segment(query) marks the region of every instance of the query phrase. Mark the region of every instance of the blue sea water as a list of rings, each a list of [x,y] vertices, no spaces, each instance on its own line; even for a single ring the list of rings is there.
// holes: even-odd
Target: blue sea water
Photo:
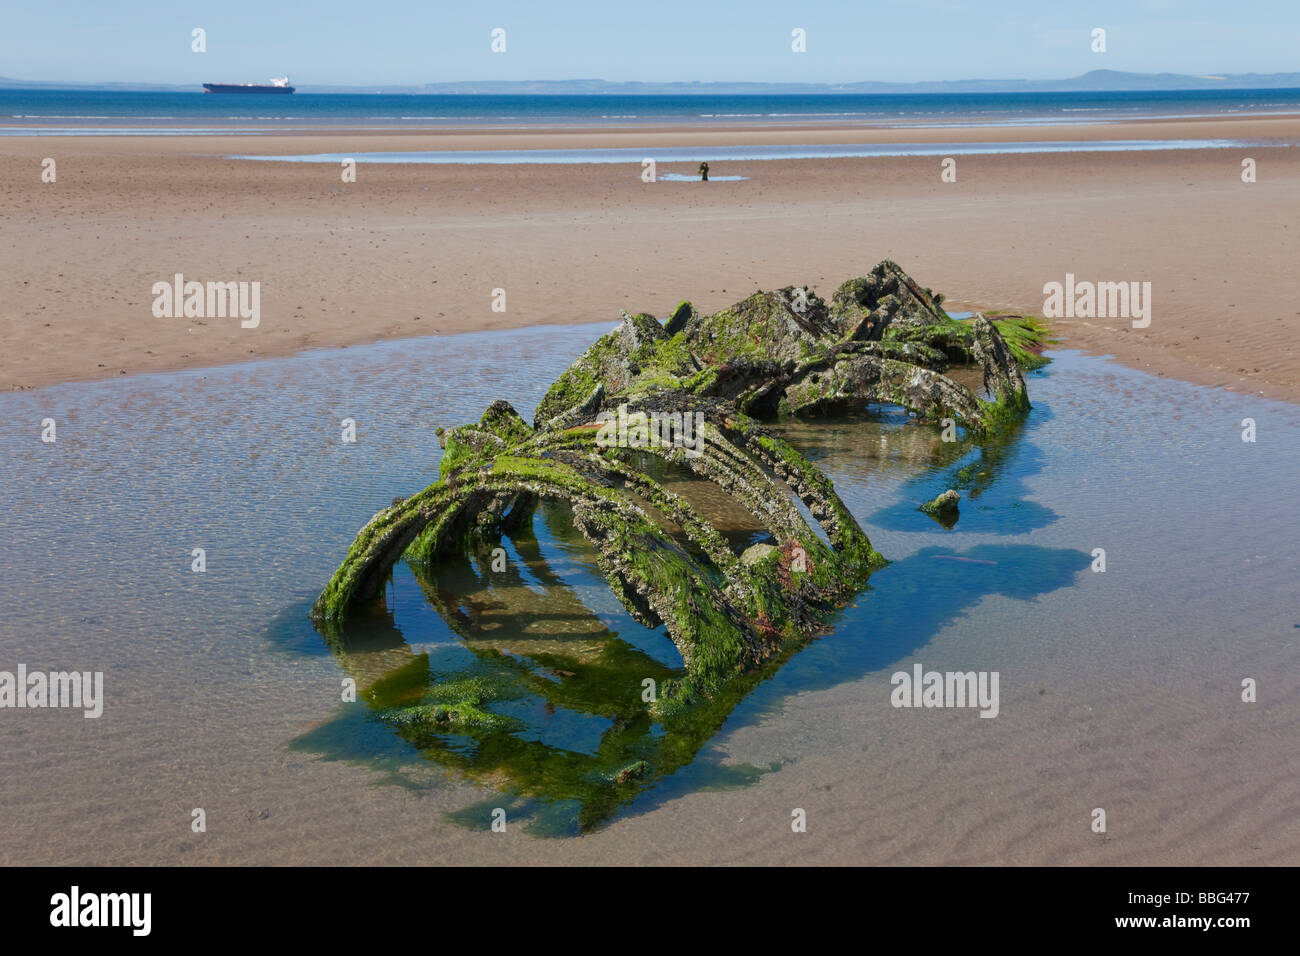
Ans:
[[[887,126],[1052,125],[1160,117],[1300,112],[1300,89],[1207,91],[867,94],[427,94],[376,94],[208,95],[200,92],[69,91],[0,89],[0,127],[29,133],[50,128],[87,129],[133,124],[145,128],[168,127],[177,132],[215,126],[243,132],[279,132],[287,129],[328,127],[383,128],[504,127],[659,123],[715,125],[719,123],[856,123]]]

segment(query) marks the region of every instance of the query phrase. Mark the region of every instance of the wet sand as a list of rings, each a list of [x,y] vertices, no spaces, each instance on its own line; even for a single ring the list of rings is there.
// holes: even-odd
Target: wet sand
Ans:
[[[823,294],[887,256],[948,298],[950,307],[1042,313],[1044,282],[1078,279],[1152,282],[1153,316],[1149,329],[1132,329],[1127,320],[1062,319],[1051,322],[1065,345],[1111,355],[1153,373],[1291,401],[1300,400],[1300,353],[1296,345],[1300,150],[1300,119],[1226,118],[1062,127],[943,129],[796,127],[667,128],[175,137],[0,138],[0,262],[1,389],[18,389],[148,371],[211,366],[305,349],[427,334],[613,319],[620,309],[664,314],[683,297],[710,311],[759,289],[810,282]],[[225,155],[393,150],[616,147],[699,146],[752,143],[961,142],[1201,138],[1251,140],[1249,149],[958,156],[956,183],[941,183],[939,157],[712,162],[712,175],[747,175],[746,182],[642,184],[637,165],[360,166],[356,183],[343,183],[334,165],[238,162]],[[237,319],[155,319],[151,287],[179,272],[188,279],[261,282],[261,325],[242,330]],[[41,159],[57,160],[57,183],[41,183]],[[1241,182],[1241,159],[1258,161],[1258,182]],[[495,289],[506,290],[506,312],[492,311]],[[693,174],[694,164],[675,163],[657,170]]]

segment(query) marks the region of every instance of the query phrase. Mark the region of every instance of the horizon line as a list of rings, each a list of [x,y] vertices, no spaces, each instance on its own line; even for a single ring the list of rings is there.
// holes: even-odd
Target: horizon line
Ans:
[[[495,79],[433,80],[420,83],[350,83],[312,82],[295,84],[299,89],[314,87],[323,90],[382,92],[384,86],[394,90],[417,91],[433,87],[484,85],[511,86],[550,85],[555,86],[585,84],[612,87],[642,86],[709,87],[738,86],[828,91],[849,87],[874,86],[902,90],[918,87],[1006,84],[1013,87],[1046,86],[1077,83],[1090,77],[1106,77],[1122,82],[1127,79],[1152,81],[1161,79],[1194,81],[1202,86],[1162,88],[1167,92],[1192,92],[1246,79],[1294,78],[1295,87],[1278,86],[1259,89],[1300,89],[1300,72],[1242,73],[1177,73],[1168,71],[1153,73],[1098,69],[1073,76],[1048,79],[1002,77],[904,81],[866,79],[833,81],[709,80],[610,80],[594,77],[573,77],[562,79]],[[145,92],[161,89],[185,90],[211,81],[178,82],[30,80],[0,76],[0,89],[48,90],[53,91],[75,89],[89,90],[111,88],[116,90]],[[1126,92],[1117,86],[1099,86],[1095,88],[1075,88],[1070,92]],[[971,92],[1014,92],[1010,90],[985,89]]]

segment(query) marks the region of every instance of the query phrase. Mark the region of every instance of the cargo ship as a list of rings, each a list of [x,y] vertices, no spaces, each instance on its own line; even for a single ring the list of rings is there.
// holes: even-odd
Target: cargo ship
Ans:
[[[206,83],[202,84],[206,93],[266,94],[294,94],[295,88],[289,84],[289,78],[286,76],[278,78],[272,78],[271,85],[251,84],[224,84]]]

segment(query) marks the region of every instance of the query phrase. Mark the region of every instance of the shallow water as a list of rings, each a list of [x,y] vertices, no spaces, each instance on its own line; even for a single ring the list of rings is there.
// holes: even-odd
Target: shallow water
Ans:
[[[227,158],[261,161],[337,164],[349,158],[362,163],[461,164],[592,164],[639,163],[649,156],[659,162],[695,162],[705,154],[710,161],[736,161],[1015,154],[1021,153],[1118,152],[1145,150],[1187,150],[1235,148],[1247,145],[1244,141],[1224,139],[1168,139],[1164,140],[1060,141],[961,143],[774,145],[581,149],[403,151],[269,155],[238,155]]]
[[[527,418],[548,384],[607,324],[409,340],[215,369],[66,385],[0,396],[0,470],[6,506],[0,517],[0,668],[103,670],[108,701],[98,721],[68,711],[0,710],[0,743],[11,771],[0,780],[0,859],[10,862],[640,861],[821,859],[890,862],[1296,862],[1299,692],[1295,596],[1297,510],[1288,503],[1300,457],[1300,411],[1291,406],[1165,380],[1067,351],[1029,382],[1035,408],[1021,432],[982,450],[946,444],[896,410],[876,409],[835,425],[784,425],[787,436],[826,471],[890,563],[825,635],[770,671],[707,724],[672,735],[626,722],[641,676],[669,675],[680,663],[667,637],[634,624],[609,591],[559,508],[541,509],[530,534],[508,543],[510,575],[494,579],[483,555],[423,574],[399,564],[382,613],[332,648],[306,621],[306,608],[371,513],[435,479],[439,452],[433,429],[475,419],[494,398],[508,397]],[[383,704],[405,699],[402,681],[456,673],[485,661],[535,682],[503,710],[520,728],[493,741],[410,738],[384,719]],[[889,675],[919,662],[927,669],[999,671],[1000,715],[891,708]],[[605,800],[588,776],[636,749],[659,755],[662,772]],[[947,531],[915,508],[947,486],[963,490],[961,519]],[[506,851],[484,836],[494,806],[521,822]],[[796,850],[788,843],[790,807],[806,807],[814,824]],[[353,705],[339,699],[346,676],[382,693]],[[1109,807],[1112,835],[1090,833],[1089,811]],[[1258,680],[1260,703],[1240,703],[1242,678]],[[43,418],[58,420],[57,444],[39,441]],[[193,807],[208,811],[209,832],[190,831]],[[341,419],[357,420],[357,443],[340,442]],[[206,573],[190,571],[194,547],[206,549]],[[1106,548],[1106,574],[1089,570],[1096,547]],[[1244,417],[1256,420],[1258,441],[1240,441]]]

